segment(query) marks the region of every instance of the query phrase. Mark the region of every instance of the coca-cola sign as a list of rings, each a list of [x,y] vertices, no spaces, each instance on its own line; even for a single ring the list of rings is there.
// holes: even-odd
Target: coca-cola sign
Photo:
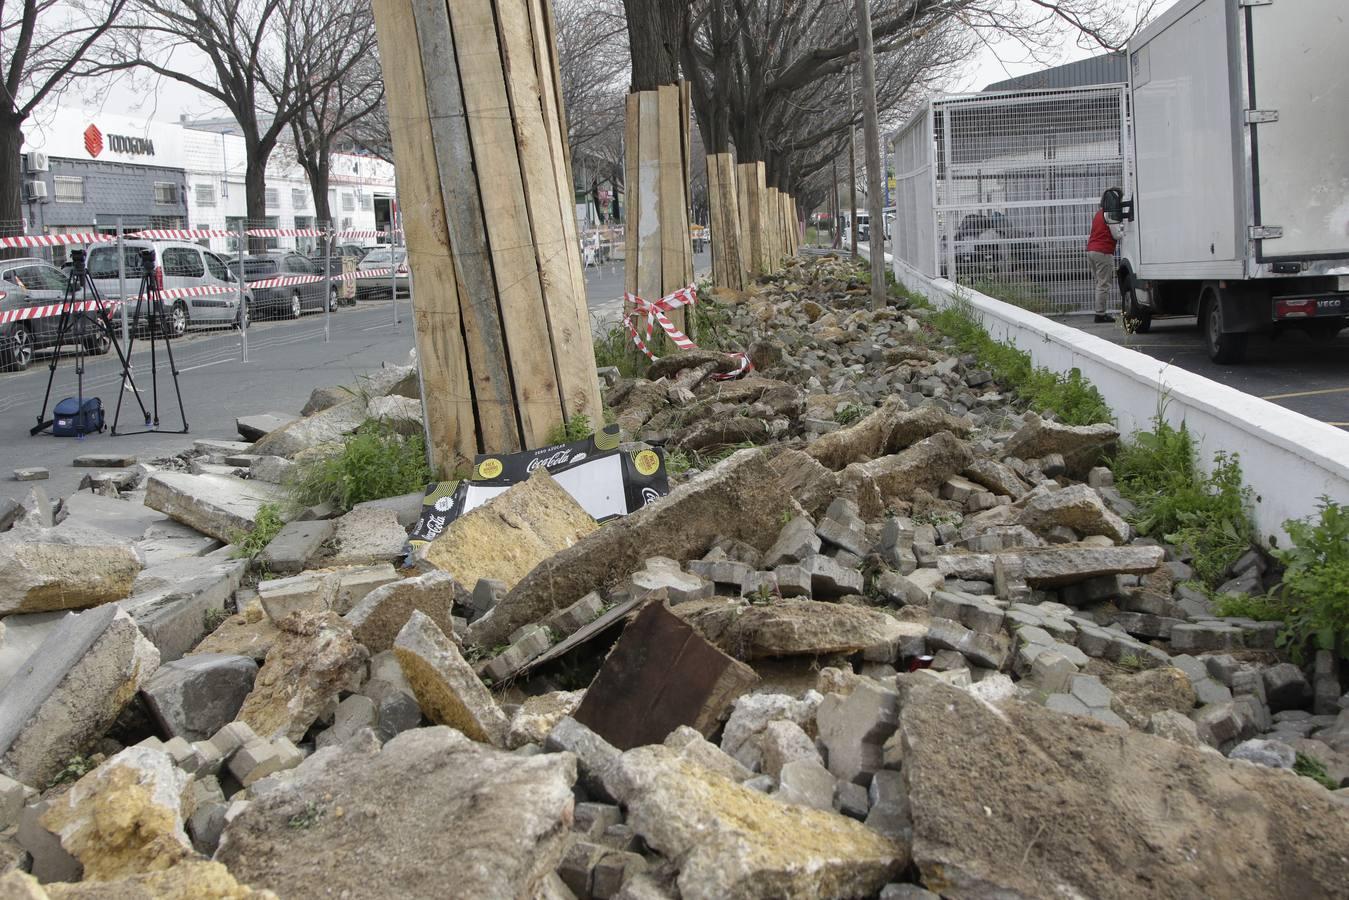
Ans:
[[[541,467],[547,470],[551,471],[586,458],[586,452],[575,452],[565,449],[561,449],[549,455],[536,457],[529,462],[526,467],[526,472],[532,474]]]

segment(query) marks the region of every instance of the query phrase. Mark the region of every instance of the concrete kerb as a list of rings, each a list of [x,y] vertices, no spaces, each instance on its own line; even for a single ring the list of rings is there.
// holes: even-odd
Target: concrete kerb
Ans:
[[[1239,452],[1245,483],[1251,488],[1255,523],[1260,534],[1286,540],[1283,521],[1315,514],[1317,499],[1323,495],[1341,503],[1349,503],[1349,435],[1339,429],[1039,315],[939,278],[929,278],[898,259],[890,261],[898,282],[942,307],[961,297],[981,315],[983,327],[994,339],[1009,343],[1030,354],[1035,364],[1061,373],[1075,367],[1096,386],[1113,411],[1122,434],[1149,429],[1160,408],[1172,426],[1185,422],[1199,443],[1199,463],[1208,469],[1217,450]]]

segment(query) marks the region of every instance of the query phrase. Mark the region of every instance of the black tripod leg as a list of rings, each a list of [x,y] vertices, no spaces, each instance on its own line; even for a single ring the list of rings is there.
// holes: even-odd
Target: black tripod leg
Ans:
[[[69,319],[69,304],[72,300],[70,288],[63,303],[61,315],[58,324],[57,338],[49,365],[49,375],[41,411],[37,418],[38,426],[29,433],[35,435],[48,424],[46,416],[55,375],[66,333]]]
[[[189,427],[186,421],[185,410],[182,399],[179,381],[179,375],[173,355],[172,348],[172,337],[165,336],[164,344],[173,381],[183,427],[183,433],[187,433]]]
[[[126,384],[130,381],[134,396],[145,420],[149,421],[149,416],[131,371],[131,359],[135,341],[135,322],[139,320],[142,302],[142,297],[138,295],[132,318],[132,327],[129,333],[125,354],[122,358],[123,374],[111,431],[114,436],[118,434],[117,430]]]
[[[144,413],[144,405],[134,380],[130,375],[130,354],[134,341],[134,333],[129,336],[127,347],[124,351],[116,335],[115,329],[110,318],[106,317],[100,317],[111,344],[117,353],[122,369],[122,380],[119,389],[118,407],[120,410],[121,400],[121,393],[125,391],[126,383],[130,382],[133,394]],[[115,434],[116,415],[114,416],[113,434]]]

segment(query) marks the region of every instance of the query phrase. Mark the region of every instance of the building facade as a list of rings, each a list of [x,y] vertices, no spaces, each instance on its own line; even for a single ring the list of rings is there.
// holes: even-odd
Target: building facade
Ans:
[[[236,229],[240,226],[306,230],[317,227],[311,188],[289,144],[280,144],[269,161],[266,185],[266,218],[261,222],[246,222],[244,141],[228,122],[173,123],[109,114],[90,114],[78,108],[62,108],[26,128],[21,169],[24,182],[24,222],[10,223],[6,233],[44,234],[131,231],[148,228]],[[387,231],[395,200],[394,166],[380,159],[335,153],[331,165],[329,200],[335,227],[342,230]],[[274,247],[308,250],[316,243],[314,237],[283,237],[270,240]],[[201,240],[221,253],[238,249],[234,238]],[[372,244],[386,239],[370,237],[356,240]]]

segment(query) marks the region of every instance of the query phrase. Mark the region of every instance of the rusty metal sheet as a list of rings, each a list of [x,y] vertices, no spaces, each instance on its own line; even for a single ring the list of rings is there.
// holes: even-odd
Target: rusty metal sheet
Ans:
[[[630,622],[593,681],[574,717],[621,750],[660,742],[679,725],[688,725],[708,737],[715,730],[723,713],[737,697],[749,690],[760,679],[749,667],[720,651],[660,602],[652,601]]]

